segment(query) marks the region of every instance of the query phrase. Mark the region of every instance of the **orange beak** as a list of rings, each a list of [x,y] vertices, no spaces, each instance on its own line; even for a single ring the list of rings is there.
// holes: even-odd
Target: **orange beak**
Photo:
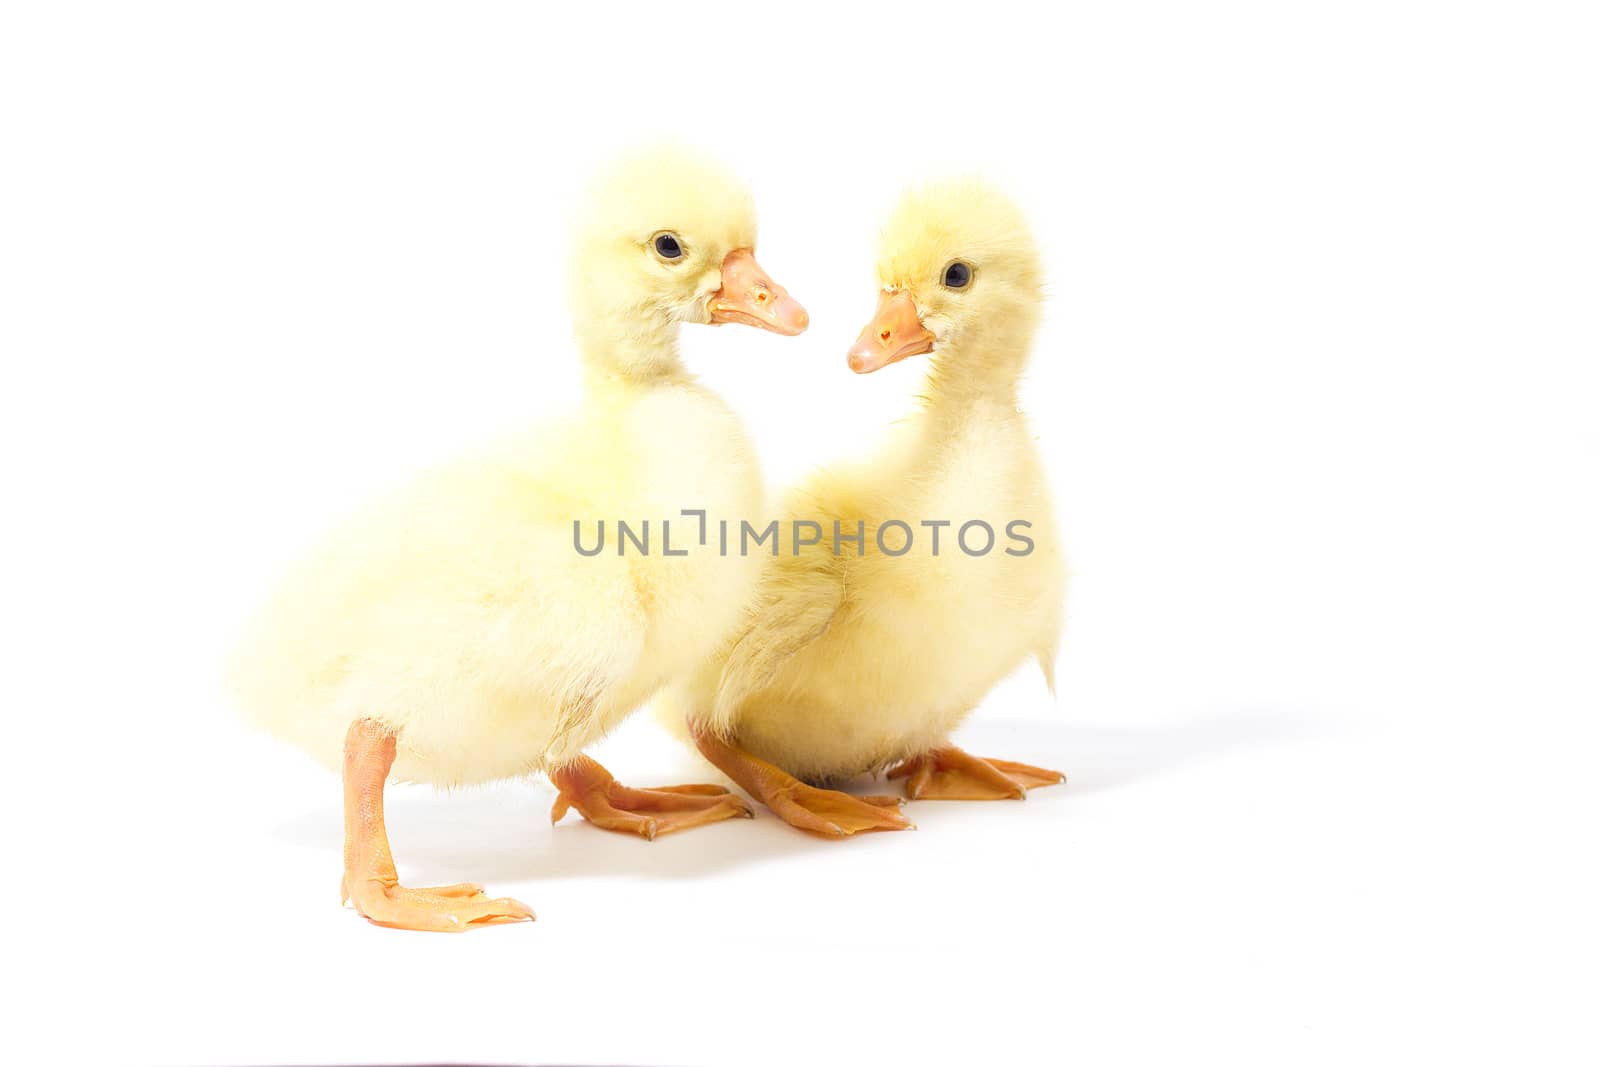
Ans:
[[[920,320],[913,299],[904,291],[892,291],[881,294],[876,313],[848,351],[850,369],[859,374],[869,373],[911,356],[928,353],[934,348],[935,336]]]
[[[809,317],[804,308],[766,274],[748,247],[727,253],[721,268],[721,288],[710,297],[708,304],[709,320],[714,324],[734,322],[757,327],[790,336],[801,334],[809,326]]]

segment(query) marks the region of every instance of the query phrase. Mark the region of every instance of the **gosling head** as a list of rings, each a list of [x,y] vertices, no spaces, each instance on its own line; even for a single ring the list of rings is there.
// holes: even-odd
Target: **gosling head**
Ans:
[[[803,332],[810,322],[805,309],[763,271],[754,254],[757,231],[754,203],[747,189],[716,164],[684,149],[670,146],[650,149],[622,159],[596,181],[575,229],[573,285],[580,334],[590,330],[632,341],[668,337],[679,323],[740,323],[791,336]]]
[[[1036,246],[1022,213],[1008,197],[986,184],[971,179],[928,184],[907,193],[892,213],[881,236],[877,270],[880,292],[877,311],[848,352],[849,365],[856,373],[869,373],[913,356],[933,353],[939,376],[1014,383],[1022,368],[1042,300],[1042,275]]]

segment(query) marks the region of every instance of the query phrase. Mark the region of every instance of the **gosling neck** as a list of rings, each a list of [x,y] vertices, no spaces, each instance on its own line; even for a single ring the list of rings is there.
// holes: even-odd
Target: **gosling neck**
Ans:
[[[1016,414],[1020,374],[1033,336],[1031,327],[986,330],[981,338],[965,338],[939,345],[930,357],[932,361],[921,400],[923,415],[930,429],[941,439],[949,439],[953,432],[974,420],[998,415],[1006,417]]]
[[[689,376],[681,361],[678,344],[679,324],[659,314],[641,314],[635,310],[632,314],[614,311],[603,311],[580,315],[576,339],[584,370],[585,385],[592,390],[633,386],[652,386],[687,381]]]

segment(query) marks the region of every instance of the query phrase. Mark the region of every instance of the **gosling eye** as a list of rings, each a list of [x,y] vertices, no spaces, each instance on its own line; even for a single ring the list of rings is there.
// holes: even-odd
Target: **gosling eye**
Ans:
[[[954,260],[944,268],[942,283],[945,288],[959,291],[968,288],[972,281],[974,271],[970,264],[960,260]]]
[[[679,260],[683,257],[684,251],[682,243],[678,236],[670,232],[663,232],[656,235],[653,240],[653,247],[655,252],[662,260],[670,262]]]

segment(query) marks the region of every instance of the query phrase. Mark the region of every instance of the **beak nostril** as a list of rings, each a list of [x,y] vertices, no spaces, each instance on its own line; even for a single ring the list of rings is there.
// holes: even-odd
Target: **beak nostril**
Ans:
[[[880,341],[887,344],[891,336],[891,331],[887,329],[880,331]]]

